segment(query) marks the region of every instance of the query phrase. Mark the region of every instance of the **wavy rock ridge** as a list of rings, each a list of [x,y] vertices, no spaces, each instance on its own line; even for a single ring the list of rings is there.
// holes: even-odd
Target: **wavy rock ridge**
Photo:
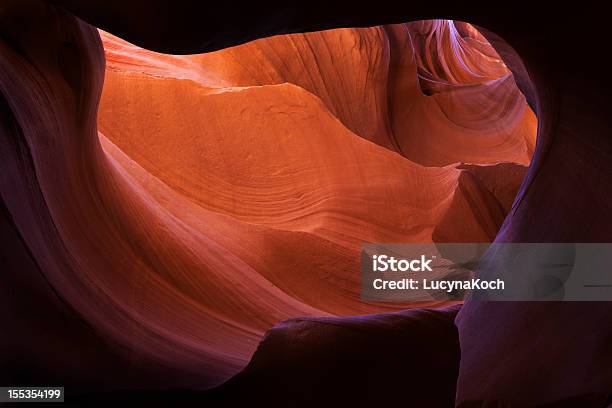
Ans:
[[[505,218],[533,151],[536,120],[508,71],[484,38],[473,29],[463,38],[450,21],[435,21],[365,29],[347,29],[272,37],[214,53],[191,56],[162,55],[141,49],[102,32],[108,65],[98,123],[106,151],[121,162],[134,160],[130,171],[165,209],[234,256],[232,264],[245,264],[236,270],[225,262],[213,268],[209,259],[185,279],[210,281],[259,277],[282,292],[265,296],[272,309],[252,303],[253,293],[242,296],[250,304],[237,304],[233,316],[225,307],[227,295],[212,298],[208,286],[199,293],[189,292],[200,304],[239,321],[260,332],[276,321],[295,315],[344,315],[370,313],[398,306],[364,304],[359,298],[358,253],[361,242],[469,241],[491,241]],[[155,178],[170,197],[161,193],[152,181],[143,181],[139,170]],[[480,170],[472,173],[457,166],[457,162],[468,162]],[[509,184],[510,194],[494,195]],[[430,95],[422,94],[425,81]],[[423,58],[434,54],[437,62]]]
[[[32,36],[22,36],[19,51],[3,41],[0,84],[4,96],[2,154],[6,161],[0,192],[14,225],[52,289],[105,339],[130,351],[130,359],[155,363],[183,373],[176,385],[213,386],[244,368],[265,330],[281,320],[298,316],[338,316],[370,313],[415,306],[368,304],[359,300],[358,252],[360,243],[377,241],[492,240],[508,211],[534,147],[536,120],[508,71],[493,51],[470,26],[441,21],[279,36],[212,53],[193,56],[162,55],[142,50],[117,38],[96,29],[52,7],[27,27]],[[44,47],[27,47],[34,37],[44,38]]]

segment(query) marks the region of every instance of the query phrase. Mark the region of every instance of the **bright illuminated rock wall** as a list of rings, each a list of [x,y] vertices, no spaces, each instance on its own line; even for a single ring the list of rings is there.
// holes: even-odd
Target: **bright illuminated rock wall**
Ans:
[[[57,378],[95,389],[103,378],[108,388],[190,386],[207,388],[232,376],[246,365],[264,332],[277,322],[294,316],[344,316],[435,305],[368,305],[359,300],[358,248],[363,241],[602,241],[611,235],[604,215],[609,207],[609,140],[602,131],[604,98],[590,95],[601,76],[570,59],[555,65],[557,48],[537,47],[543,38],[536,25],[522,27],[538,35],[520,36],[504,18],[481,21],[517,46],[527,65],[501,40],[487,31],[501,57],[473,26],[442,20],[276,36],[196,56],[161,55],[137,48],[82,21],[63,10],[35,1],[6,1],[0,11],[3,34],[0,51],[1,123],[3,265],[10,283],[2,286],[3,318],[16,334],[2,338],[6,366],[32,369],[3,371],[27,377],[55,356],[79,354],[80,359],[53,365]],[[539,372],[556,367],[546,345],[553,338],[567,350],[587,350],[590,361],[604,361],[600,337],[562,336],[569,316],[580,320],[584,332],[602,326],[609,314],[602,306],[490,305],[467,304],[458,320],[463,355],[459,399],[514,398],[521,402],[550,401],[564,393],[535,397],[549,383],[532,381],[535,388],[523,388],[525,365],[514,364],[487,378],[488,362],[516,349],[529,361],[540,356]],[[394,19],[374,11],[369,18],[275,15],[255,26],[256,17],[243,12],[233,26],[245,29],[224,31],[216,23],[191,25],[197,13],[186,15],[178,5],[161,10],[109,2],[88,7],[66,2],[77,14],[135,42],[166,52],[211,51],[270,34],[411,20],[414,15],[402,9]],[[536,119],[515,81],[538,112],[540,140],[535,150]],[[534,150],[536,156],[514,207],[512,203]],[[606,386],[604,375],[587,384],[594,393]],[[486,395],[465,377],[487,379]],[[535,330],[543,337],[535,346],[529,340]],[[580,393],[585,383],[577,380],[571,392]],[[508,322],[510,333],[498,330],[499,321]],[[484,361],[478,353],[485,345],[489,353]],[[210,27],[200,38],[199,27]]]

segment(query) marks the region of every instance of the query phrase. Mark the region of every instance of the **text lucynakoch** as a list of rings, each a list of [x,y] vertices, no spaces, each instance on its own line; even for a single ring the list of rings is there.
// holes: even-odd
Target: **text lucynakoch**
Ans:
[[[375,290],[438,290],[445,291],[449,293],[459,290],[505,290],[505,281],[500,279],[492,280],[483,280],[475,278],[468,280],[436,280],[422,279],[420,283],[418,279],[407,278],[394,280],[378,279],[373,280],[372,284]]]

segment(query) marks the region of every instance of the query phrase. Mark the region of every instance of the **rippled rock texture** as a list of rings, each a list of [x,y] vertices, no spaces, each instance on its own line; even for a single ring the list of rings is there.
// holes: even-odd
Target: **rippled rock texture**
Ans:
[[[534,82],[514,51],[492,33],[484,32],[496,48],[472,25],[444,20],[282,35],[237,45],[249,39],[270,34],[352,25],[348,21],[305,16],[302,25],[291,19],[281,27],[283,12],[255,26],[245,23],[240,33],[213,28],[198,41],[198,27],[186,38],[170,5],[135,19],[131,10],[112,2],[89,7],[64,1],[69,9],[99,26],[150,48],[170,52],[215,51],[191,56],[156,53],[143,49],[79,20],[63,9],[35,1],[11,2],[1,9],[0,87],[2,97],[0,132],[3,258],[9,284],[3,287],[4,314],[14,333],[1,341],[7,383],[53,381],[80,390],[187,387],[205,389],[221,383],[244,369],[267,329],[289,317],[322,318],[341,326],[337,334],[309,327],[315,339],[343,338],[382,344],[375,328],[399,332],[449,352],[449,367],[441,367],[440,396],[455,395],[455,380],[459,371],[459,403],[484,400],[553,401],[568,394],[525,392],[525,400],[507,393],[519,387],[523,365],[515,365],[490,380],[483,394],[478,379],[500,355],[516,346],[526,357],[534,355],[522,336],[521,315],[544,319],[555,307],[466,305],[459,316],[459,334],[447,325],[456,309],[437,320],[428,312],[400,312],[390,324],[386,313],[360,319],[342,317],[445,304],[396,305],[363,303],[359,297],[358,253],[361,242],[471,242],[536,240],[604,239],[610,229],[568,225],[537,227],[535,220],[555,219],[583,205],[580,197],[562,202],[554,186],[554,170],[543,169],[543,156],[565,171],[604,162],[610,145],[593,136],[600,153],[584,163],[590,144],[571,147],[567,122],[554,122],[563,111],[549,110],[542,83]],[[281,337],[282,348],[294,341],[316,356],[322,344],[290,322],[275,328],[260,347],[265,358],[278,359],[269,345]],[[540,132],[561,131],[559,147],[552,151],[550,137],[543,139],[516,205],[512,204],[534,152],[537,120],[530,106],[538,109]],[[250,369],[307,386],[308,380],[261,362],[261,353]],[[585,329],[611,321],[605,308],[585,305]],[[606,190],[570,177],[568,183],[584,188],[589,199],[599,200]],[[561,313],[545,329],[542,342],[560,333]],[[591,381],[587,390],[599,398],[609,376]],[[499,321],[514,322],[513,335],[500,342]],[[581,345],[601,358],[601,336]],[[381,360],[380,370],[402,371],[389,358]],[[490,339],[488,358],[478,357],[484,339]],[[584,214],[583,223],[594,225],[598,211]],[[405,370],[424,371],[428,362],[420,360]],[[346,335],[363,324],[364,337]],[[458,339],[462,339],[462,368],[459,364]],[[374,13],[377,22],[397,22]],[[439,343],[427,342],[440,332]],[[579,381],[574,394],[585,390]],[[546,358],[540,368],[552,367]],[[571,340],[562,347],[574,350]],[[609,188],[609,177],[599,181]]]

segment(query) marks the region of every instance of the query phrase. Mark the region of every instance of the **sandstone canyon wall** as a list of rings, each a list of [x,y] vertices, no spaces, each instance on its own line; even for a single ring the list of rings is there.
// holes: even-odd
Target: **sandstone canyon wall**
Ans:
[[[583,179],[575,172],[606,168],[610,141],[601,135],[601,119],[582,106],[576,111],[552,98],[550,82],[528,46],[493,23],[486,27],[512,40],[527,60],[525,66],[506,42],[484,30],[497,52],[472,25],[443,20],[276,36],[222,49],[254,38],[271,34],[351,25],[332,15],[283,20],[285,11],[260,26],[246,24],[244,33],[194,30],[189,38],[176,25],[182,14],[168,14],[165,29],[173,33],[161,39],[137,24],[122,25],[134,16],[110,1],[104,13],[66,1],[69,9],[102,28],[147,47],[177,54],[160,54],[140,48],[78,19],[62,8],[34,2],[8,4],[2,11],[2,85],[3,238],[7,242],[4,261],[11,284],[6,286],[7,311],[24,310],[23,316],[6,313],[18,333],[2,346],[20,358],[5,358],[11,381],[38,378],[27,367],[49,366],[46,356],[78,352],[82,358],[49,374],[60,381],[88,391],[104,380],[105,388],[210,387],[226,380],[246,366],[265,331],[281,320],[301,316],[326,318],[341,326],[362,323],[335,316],[372,314],[408,308],[447,306],[439,303],[404,305],[363,303],[359,297],[358,253],[361,242],[448,242],[605,240],[610,230],[598,215],[609,205],[609,177]],[[480,400],[552,401],[587,390],[597,402],[609,384],[609,376],[588,377],[586,368],[569,392],[538,393],[555,379],[535,381],[531,388],[521,387],[521,364],[499,369],[482,390],[476,381],[505,349],[518,348],[524,356],[543,355],[526,340],[531,326],[522,319],[548,320],[541,341],[561,333],[564,317],[584,315],[582,330],[606,326],[611,313],[603,305],[488,305],[472,302],[463,307],[458,320],[462,357],[460,368],[457,335],[448,325],[457,309],[441,314],[434,332],[445,337],[438,346],[450,350],[450,366],[440,368],[445,376],[444,396],[455,396],[454,380],[459,372],[458,402]],[[566,341],[561,347],[584,350],[605,363],[610,352],[599,335]],[[409,322],[432,317],[432,313],[406,314],[407,338],[423,335],[422,347],[432,334]],[[554,186],[558,177],[583,192],[573,200],[563,199]],[[593,202],[600,203],[596,210],[582,211],[580,226],[564,218]],[[353,25],[399,22],[375,13]],[[51,338],[39,356],[28,355],[38,336]],[[576,145],[574,119],[591,135]],[[384,327],[395,319],[385,314],[369,318]],[[535,149],[535,158],[513,206],[513,200]],[[501,320],[513,323],[512,336],[497,328]],[[297,341],[300,331],[290,327],[285,342]],[[550,355],[539,360],[540,370],[551,369]],[[155,24],[156,16],[138,16],[140,24]],[[313,330],[316,339],[343,335]],[[485,342],[489,348],[484,360],[475,355]],[[208,54],[181,55],[177,53],[219,50]],[[565,87],[579,94],[585,90],[575,84]],[[510,394],[518,387],[525,390],[523,396]],[[38,299],[24,302],[24,292]],[[413,20],[406,12],[399,21]],[[270,353],[264,341],[260,352]],[[536,125],[540,140],[535,148]]]

